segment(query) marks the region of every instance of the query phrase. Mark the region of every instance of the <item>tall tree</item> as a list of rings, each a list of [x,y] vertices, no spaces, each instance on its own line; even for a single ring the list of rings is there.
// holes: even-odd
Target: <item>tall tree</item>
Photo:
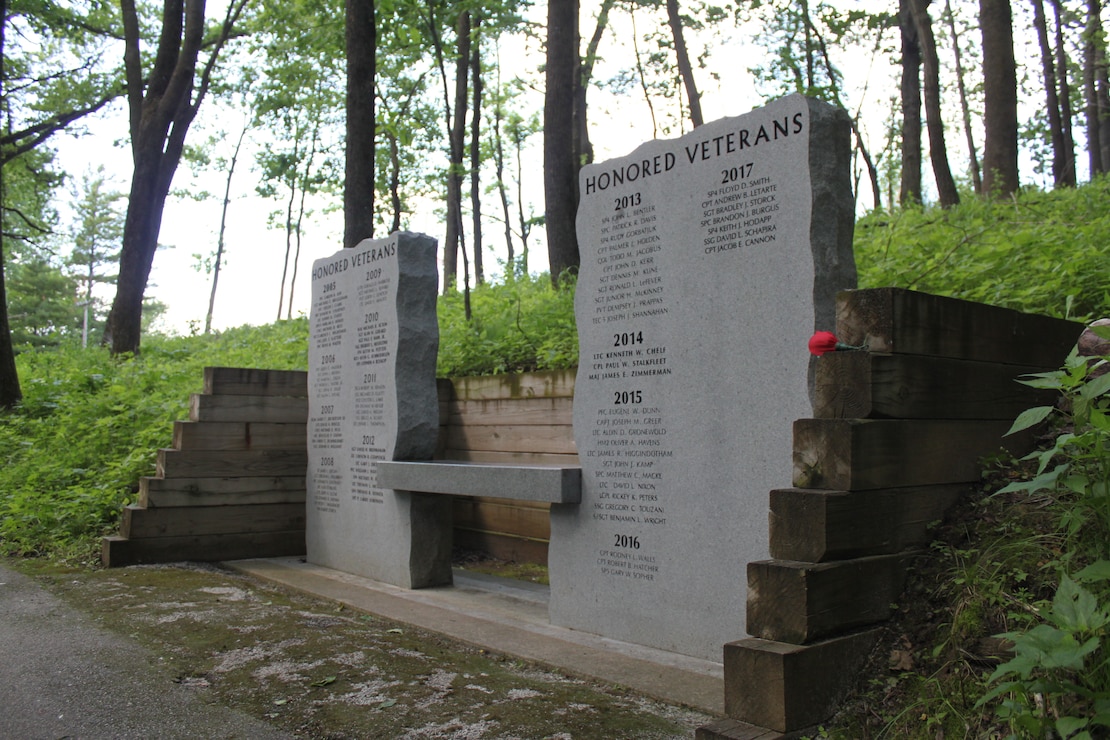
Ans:
[[[983,186],[985,194],[1009,196],[1019,188],[1018,163],[1017,84],[1013,37],[1011,6],[1009,0],[980,0],[980,26],[982,30],[982,71],[984,82],[984,128],[985,138],[983,163],[984,171]]]
[[[346,134],[346,164],[344,184],[344,246],[349,248],[374,235],[376,121],[375,114],[375,89],[377,46],[376,3],[372,0],[346,0],[345,30],[347,69]]]
[[[981,172],[973,130],[963,64],[963,57],[960,44],[960,38],[950,0],[945,0],[945,16],[947,21],[953,48],[954,59],[957,87],[960,103],[963,127],[969,154],[969,168],[974,192],[981,193],[982,189]]]
[[[4,231],[0,228],[0,409],[11,409],[21,400],[22,396],[12,343],[7,307],[8,305],[5,278]],[[0,0],[0,99],[6,99],[7,90],[5,68],[5,39],[8,15],[7,8],[7,0]],[[0,178],[0,200],[3,194],[3,178]]]
[[[704,124],[700,102],[700,95],[697,89],[692,66],[687,49],[683,33],[683,22],[679,12],[678,0],[666,0],[666,6],[669,24],[672,34],[678,68],[687,92],[691,121],[694,127]]]
[[[918,29],[913,15],[911,0],[900,0],[899,25],[901,33],[901,64],[902,160],[899,195],[899,203],[905,205],[914,202],[920,203],[923,179],[922,167],[921,69],[922,63]]]
[[[1107,97],[1106,77],[1107,73],[1106,52],[1106,42],[1101,19],[1102,0],[1087,0],[1087,20],[1083,38],[1084,44],[1084,81],[1089,168],[1092,176],[1110,171],[1110,158],[1105,154],[1110,147],[1110,102]]]
[[[86,174],[82,180],[81,190],[76,200],[76,219],[73,250],[67,262],[70,267],[76,267],[75,275],[79,281],[81,292],[80,303],[83,307],[82,326],[82,347],[87,347],[92,322],[96,320],[97,301],[94,297],[94,288],[101,284],[115,284],[117,277],[116,271],[105,271],[118,264],[120,244],[123,232],[123,215],[115,205],[123,199],[123,194],[108,187],[104,168],[100,167],[96,174]]]
[[[576,233],[577,185],[579,165],[578,154],[574,149],[575,116],[574,111],[575,91],[579,76],[578,0],[562,0],[548,3],[544,119],[544,167],[545,213],[551,279],[557,285],[565,272],[575,272],[581,263]]]
[[[930,152],[930,158],[938,191],[939,201],[942,207],[950,207],[959,204],[959,195],[949,166],[941,107],[940,92],[939,59],[931,19],[927,11],[930,0],[909,0],[917,30],[923,65],[923,87]]]
[[[140,351],[143,298],[157,245],[164,206],[191,125],[209,89],[216,64],[248,0],[231,0],[223,22],[206,44],[204,0],[164,0],[159,39],[151,68],[144,71],[141,51],[142,31],[135,0],[121,0],[125,37],[124,55],[129,111],[133,172],[121,253],[119,282],[107,324],[105,340],[114,354]],[[198,60],[202,48],[208,49],[208,57],[198,77]]]
[[[1069,61],[1065,42],[1064,25],[1062,15],[1061,0],[1050,0],[1052,5],[1055,25],[1055,64],[1058,75],[1057,83],[1059,87],[1058,100],[1061,112],[1061,124],[1066,158],[1065,167],[1065,178],[1070,187],[1077,184],[1077,175],[1071,90],[1071,84],[1069,78]]]
[[[475,285],[482,285],[484,281],[482,234],[481,188],[480,177],[482,155],[481,148],[481,116],[484,84],[482,79],[480,17],[475,15],[472,24],[474,38],[472,43],[470,67],[472,94],[470,151],[470,164],[472,231],[472,249],[475,281]]]
[[[1052,168],[1055,187],[1075,186],[1075,178],[1073,156],[1068,155],[1061,107],[1058,95],[1057,73],[1053,51],[1049,38],[1047,23],[1043,0],[1032,0],[1034,12],[1034,28],[1036,32],[1041,59],[1042,75],[1046,97],[1046,110],[1052,148]]]

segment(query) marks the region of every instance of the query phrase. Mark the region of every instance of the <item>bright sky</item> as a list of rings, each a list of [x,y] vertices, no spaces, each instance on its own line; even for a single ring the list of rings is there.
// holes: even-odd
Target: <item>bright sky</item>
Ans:
[[[255,195],[256,174],[249,169],[257,142],[248,142],[233,181],[233,201],[228,218],[225,262],[221,272],[214,316],[214,328],[273,322],[277,315],[285,246],[284,230],[267,227],[267,214],[283,206]],[[206,202],[172,198],[165,210],[160,242],[169,247],[156,255],[147,293],[170,306],[162,327],[182,333],[203,329],[212,278],[194,269],[195,255],[215,252],[224,180],[219,174],[208,177],[199,185],[214,195]],[[708,69],[696,71],[706,120],[745,113],[760,103],[749,68],[758,62],[760,52],[738,31],[730,29],[729,36],[710,40],[691,35],[686,39],[694,56],[709,46]],[[599,160],[625,154],[652,136],[650,115],[643,97],[635,88],[622,98],[597,88],[589,92],[591,134]],[[123,106],[119,104],[113,114],[91,123],[89,136],[58,140],[63,167],[75,177],[103,163],[121,192],[129,189],[130,152],[123,142],[127,127]],[[887,97],[896,89],[890,81],[893,70],[886,56],[859,52],[851,59],[837,60],[847,75],[847,98],[853,107],[862,105],[871,112],[868,122],[875,130],[870,146],[881,147],[880,128],[888,109]],[[313,206],[317,214],[306,227],[297,274],[293,315],[308,312],[311,263],[341,248],[342,221],[339,212],[319,216],[329,204],[317,201]],[[612,15],[613,28],[603,42],[595,78],[604,80],[630,64],[632,29],[626,14]],[[531,142],[531,166],[525,167],[527,197],[534,212],[542,212],[541,138],[538,134]],[[543,55],[534,41],[531,47],[502,43],[502,59],[508,69],[537,71]],[[501,225],[489,221],[486,236],[486,272],[495,273],[504,249]],[[442,241],[442,228],[431,204],[409,224],[413,231],[423,231]],[[543,229],[535,229],[530,240],[530,267],[535,271],[547,269]],[[593,32],[593,1],[583,1],[582,36]],[[949,148],[954,163],[962,156],[960,132],[949,130]],[[183,166],[175,177],[174,188],[199,187]],[[520,107],[542,110],[541,82]],[[889,5],[878,0],[852,0],[852,7],[876,9]],[[203,105],[199,124],[216,111],[210,100]],[[545,4],[532,9],[533,19],[542,25]],[[643,35],[649,21],[645,13],[636,28]],[[657,116],[661,108],[676,103],[655,100]],[[485,212],[500,212],[491,200]]]

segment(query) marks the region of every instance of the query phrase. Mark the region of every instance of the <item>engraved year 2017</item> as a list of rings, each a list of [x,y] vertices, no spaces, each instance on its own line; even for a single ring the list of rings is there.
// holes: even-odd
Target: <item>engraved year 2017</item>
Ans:
[[[642,204],[642,197],[640,191],[626,195],[614,197],[614,211],[620,211],[626,208],[638,206]]]
[[[721,184],[727,184],[750,178],[754,164],[752,163],[747,163],[738,166],[724,169],[721,171],[722,177]]]

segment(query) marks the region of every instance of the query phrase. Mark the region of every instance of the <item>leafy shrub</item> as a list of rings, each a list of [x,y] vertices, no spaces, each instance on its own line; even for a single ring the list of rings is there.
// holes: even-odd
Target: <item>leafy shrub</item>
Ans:
[[[900,287],[1049,315],[1084,318],[1110,315],[1110,178],[1103,177],[1075,189],[1063,189],[1050,192],[1025,191],[1012,200],[988,201],[967,194],[959,206],[947,210],[939,207],[908,207],[890,214],[879,212],[871,213],[856,223],[855,251],[860,287]]]
[[[189,394],[203,390],[203,367],[211,365],[289,369],[306,369],[307,321],[297,320],[264,327],[243,327],[211,336],[182,338],[148,337],[138,358],[112,358],[104,348],[83,349],[68,345],[49,351],[24,351],[16,358],[25,399],[12,413],[0,413],[0,550],[7,553],[64,555],[88,552],[90,541],[117,525],[120,507],[134,499],[138,478],[153,474],[157,451],[172,444],[172,421],[187,418]]]
[[[490,374],[575,367],[578,359],[577,335],[574,314],[574,285],[553,288],[547,275],[508,277],[504,282],[479,286],[471,290],[471,321],[466,320],[463,293],[456,292],[440,297],[438,304],[440,340],[437,374],[441,377]]]

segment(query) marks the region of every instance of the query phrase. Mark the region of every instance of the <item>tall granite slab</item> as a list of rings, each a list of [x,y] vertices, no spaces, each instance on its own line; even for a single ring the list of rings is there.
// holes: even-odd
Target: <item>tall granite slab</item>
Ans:
[[[376,460],[429,460],[434,453],[438,427],[438,403],[435,381],[438,329],[435,307],[438,285],[435,239],[422,235],[402,232],[381,240],[368,240],[313,263],[309,361],[309,461],[307,479],[306,541],[308,561],[402,587],[415,588],[450,583],[451,504],[446,497],[388,490],[377,484]]]
[[[582,258],[575,299],[580,351],[574,406],[574,434],[583,473],[581,505],[552,505],[550,561],[552,623],[703,658],[721,660],[723,644],[745,636],[746,564],[768,558],[768,493],[791,481],[792,421],[811,415],[807,342],[814,329],[834,326],[834,293],[855,286],[849,117],[841,110],[794,95],[746,115],[705,124],[680,139],[647,142],[630,155],[582,169],[577,229]]]

